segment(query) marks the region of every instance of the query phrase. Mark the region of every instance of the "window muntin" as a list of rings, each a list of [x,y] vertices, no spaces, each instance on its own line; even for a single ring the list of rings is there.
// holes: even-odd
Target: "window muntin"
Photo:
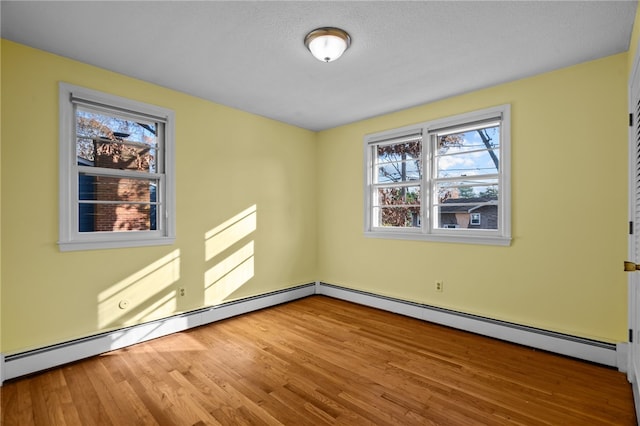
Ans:
[[[365,231],[368,236],[388,238],[400,238],[507,245],[510,241],[509,153],[510,115],[509,104],[480,111],[369,136],[365,138],[365,160],[367,165],[365,203],[366,207]]]
[[[61,154],[60,169],[61,194],[60,201],[60,250],[73,250],[97,248],[126,247],[172,243],[174,239],[174,220],[175,203],[173,169],[173,111],[61,83],[60,88],[60,150]]]

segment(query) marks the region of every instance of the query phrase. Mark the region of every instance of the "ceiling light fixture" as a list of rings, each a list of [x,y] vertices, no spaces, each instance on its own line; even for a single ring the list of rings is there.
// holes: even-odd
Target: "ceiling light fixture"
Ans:
[[[351,39],[348,33],[338,28],[330,27],[322,27],[314,30],[307,34],[304,40],[304,44],[317,59],[324,62],[330,62],[338,59],[351,44]]]

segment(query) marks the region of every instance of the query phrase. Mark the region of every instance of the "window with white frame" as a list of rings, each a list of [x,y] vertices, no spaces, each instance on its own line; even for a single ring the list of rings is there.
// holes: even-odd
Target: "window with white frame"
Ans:
[[[504,105],[365,136],[365,235],[373,237],[505,245],[510,244],[510,105]]]
[[[60,136],[60,209],[59,246],[61,251],[171,244],[175,238],[174,126],[174,114],[171,110],[67,84],[59,83]]]

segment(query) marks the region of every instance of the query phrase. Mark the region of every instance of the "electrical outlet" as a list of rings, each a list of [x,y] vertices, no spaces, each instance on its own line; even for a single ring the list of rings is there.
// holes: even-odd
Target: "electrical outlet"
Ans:
[[[179,288],[179,296],[184,297],[186,293],[186,289],[184,288]]]
[[[439,280],[435,281],[435,290],[438,292],[443,292],[444,288],[444,283],[442,280]]]

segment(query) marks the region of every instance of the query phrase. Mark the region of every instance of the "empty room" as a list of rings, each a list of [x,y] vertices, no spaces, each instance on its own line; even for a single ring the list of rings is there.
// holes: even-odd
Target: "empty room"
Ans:
[[[326,425],[636,425],[640,398],[640,232],[640,15],[636,1],[9,1],[0,1],[0,392],[2,425]]]

